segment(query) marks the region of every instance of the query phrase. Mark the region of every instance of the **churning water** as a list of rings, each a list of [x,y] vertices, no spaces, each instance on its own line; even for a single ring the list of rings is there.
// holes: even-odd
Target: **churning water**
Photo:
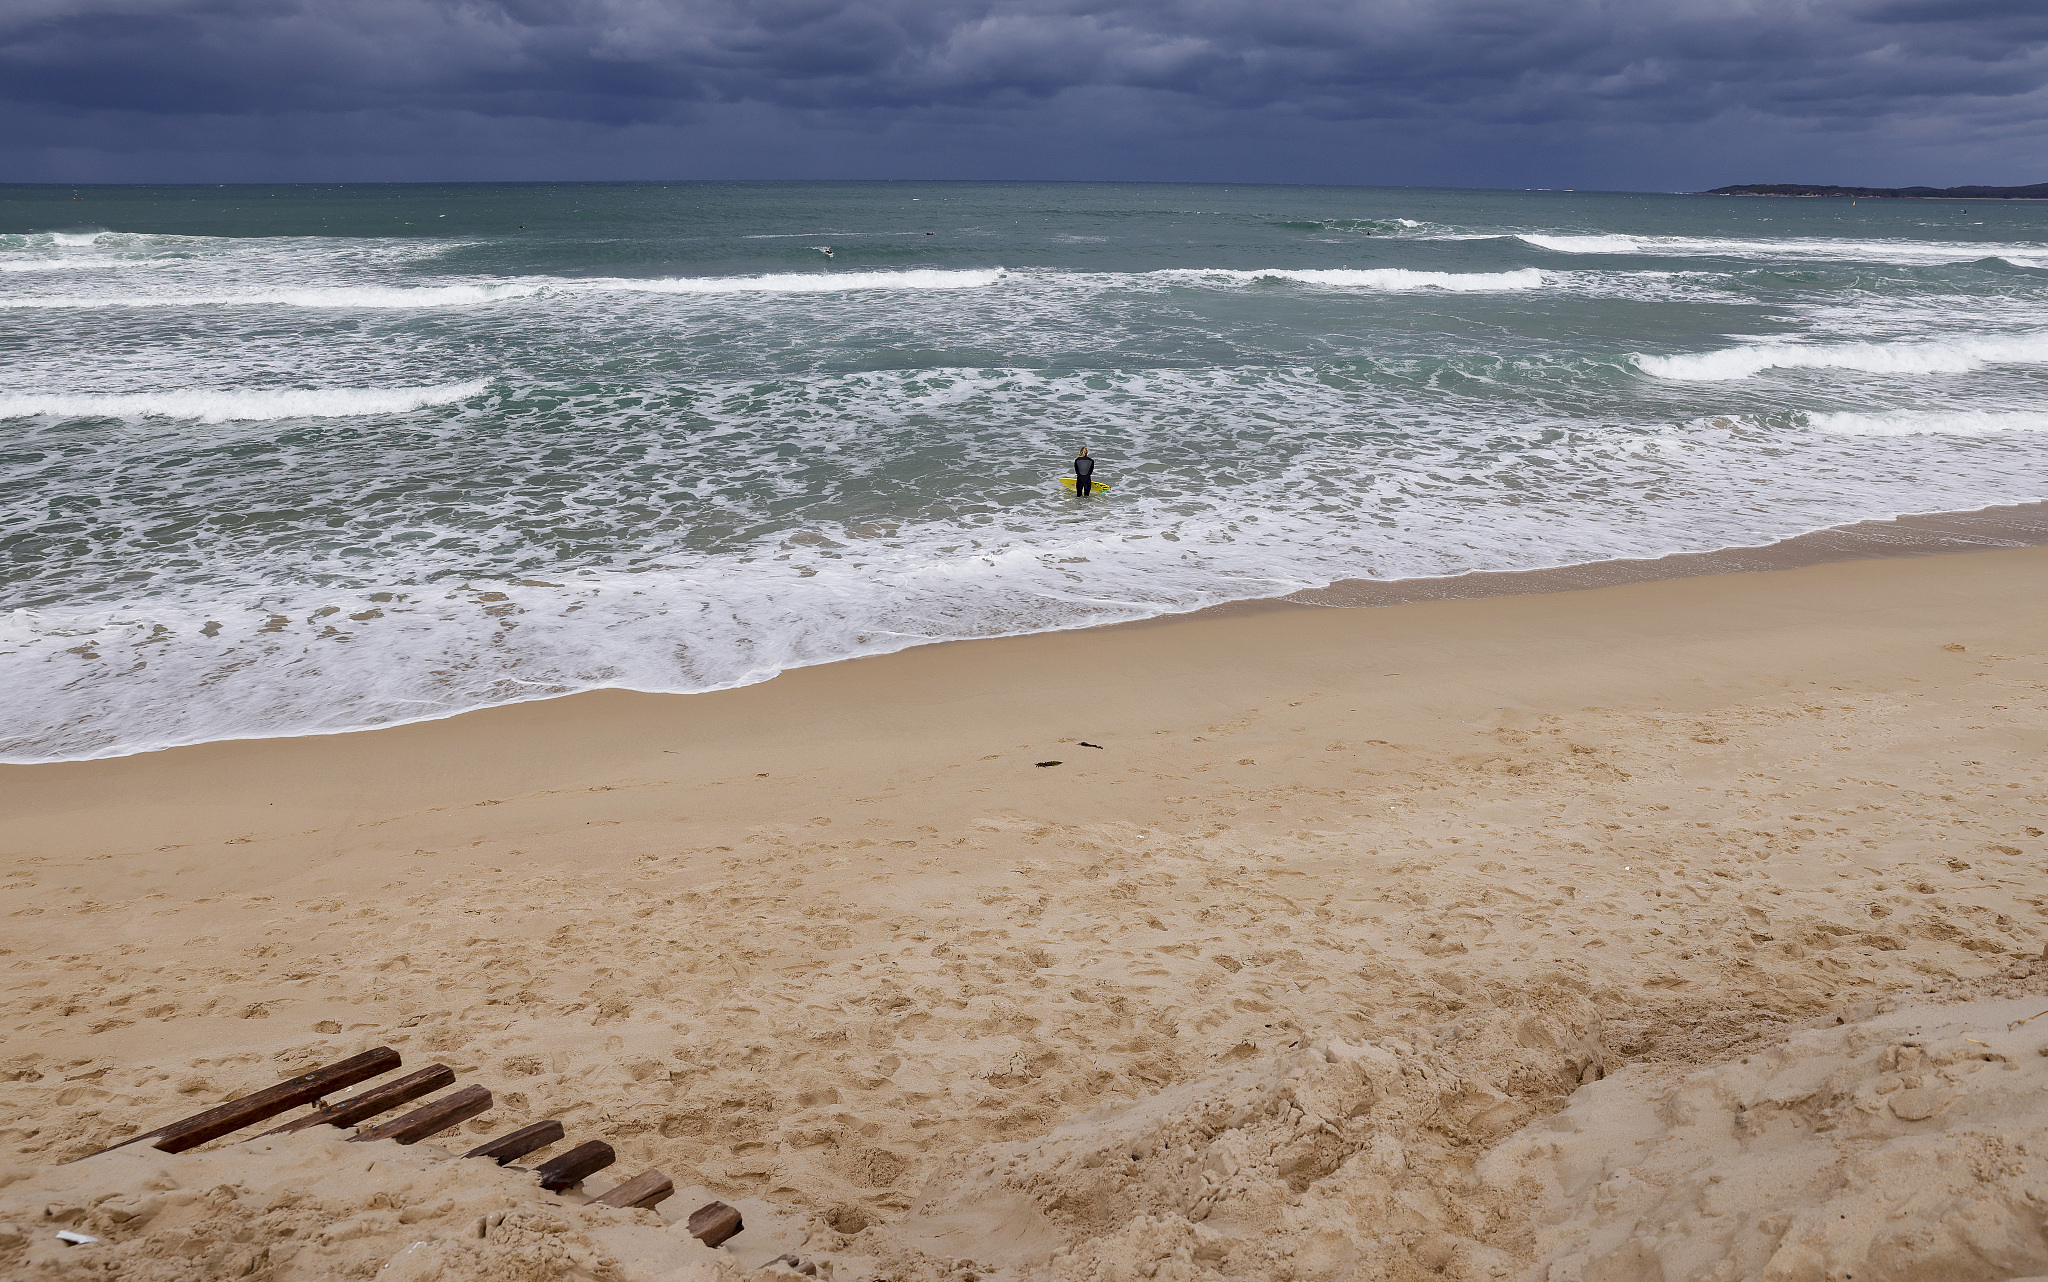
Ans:
[[[0,189],[0,760],[97,757],[193,741],[368,727],[594,687],[693,692],[759,681],[785,668],[947,639],[1067,628],[1289,592],[1328,581],[1519,569],[1755,544],[1842,522],[2043,498],[2048,488],[2048,207],[2016,204],[1156,185],[744,184]],[[1084,503],[1056,483],[1083,442],[1114,490]]]

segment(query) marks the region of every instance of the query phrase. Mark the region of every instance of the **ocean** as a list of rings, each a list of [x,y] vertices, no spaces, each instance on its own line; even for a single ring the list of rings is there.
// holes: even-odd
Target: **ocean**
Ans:
[[[1073,628],[1286,594],[1332,582],[1539,568],[1753,545],[1849,522],[2048,498],[2048,205],[1300,187],[895,182],[0,188],[0,761],[97,758],[198,742],[383,726],[600,687],[695,693],[763,681],[786,669],[938,641]],[[1111,492],[1083,501],[1057,484],[1084,443]]]

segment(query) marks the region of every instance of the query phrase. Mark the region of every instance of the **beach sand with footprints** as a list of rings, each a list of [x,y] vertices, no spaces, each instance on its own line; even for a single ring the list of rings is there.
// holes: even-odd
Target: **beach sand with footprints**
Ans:
[[[799,671],[747,689],[678,698],[605,691],[363,734],[208,745],[104,761],[0,769],[7,879],[0,966],[0,1272],[12,1277],[713,1279],[799,1262],[839,1282],[1178,1279],[2008,1278],[2048,1272],[2040,1190],[2048,1187],[2048,922],[2048,790],[2041,758],[2048,652],[2048,551],[2022,548],[1363,609],[1275,605],[1092,631],[944,645]],[[382,1044],[492,1089],[494,1110],[421,1145],[347,1144],[333,1129],[166,1155],[140,1145],[71,1165],[72,1158],[289,1075]],[[614,1211],[540,1191],[519,1171],[450,1155],[542,1117],[616,1146],[619,1176],[657,1166],[684,1191],[655,1210]],[[712,1251],[671,1223],[712,1196],[747,1212],[747,1232]]]

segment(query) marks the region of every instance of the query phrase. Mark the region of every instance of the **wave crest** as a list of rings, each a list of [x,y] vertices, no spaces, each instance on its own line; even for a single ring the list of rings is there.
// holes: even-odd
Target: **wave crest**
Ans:
[[[1936,436],[1982,437],[2031,432],[2048,432],[2048,411],[1929,411],[1907,410],[1870,413],[1845,412],[1810,415],[1809,422],[1814,429],[1834,435],[1869,437]]]
[[[1244,283],[1265,280],[1277,280],[1339,288],[1359,288],[1394,291],[1433,289],[1451,292],[1501,292],[1540,288],[1549,281],[1545,272],[1528,267],[1505,272],[1440,272],[1390,268],[1373,269],[1168,269],[1151,275],[1195,279],[1220,277]]]
[[[155,417],[190,419],[208,423],[294,418],[339,417],[410,412],[427,406],[455,403],[481,393],[490,383],[482,380],[433,386],[369,389],[210,390],[116,394],[0,394],[0,419],[36,416],[71,418],[132,418]]]
[[[2028,363],[2048,360],[2048,331],[2012,336],[1980,336],[1938,340],[1828,344],[1755,344],[1697,354],[1662,356],[1635,354],[1631,358],[1642,371],[1661,378],[1685,381],[1729,381],[1749,378],[1768,369],[1839,369],[1878,374],[1967,373],[1995,363]]]
[[[1639,243],[1633,238],[1615,235],[1544,235],[1524,233],[1515,237],[1533,246],[1557,252],[1587,254],[1631,254],[1639,252]]]
[[[1860,240],[1820,237],[1789,237],[1778,241],[1713,237],[1653,236],[1517,232],[1511,237],[1534,247],[1554,252],[1578,254],[1636,254],[1649,256],[1759,258],[1817,262],[1880,262],[1922,266],[1978,262],[1999,259],[2020,267],[2039,267],[2044,247],[2040,245],[1956,241]],[[1484,237],[1458,236],[1445,239],[1471,239]]]
[[[570,295],[608,292],[701,295],[745,293],[826,293],[872,290],[921,290],[975,288],[994,284],[1006,274],[1003,268],[976,270],[922,270],[826,274],[796,273],[724,278],[575,279],[529,278],[500,283],[410,287],[367,286],[294,289],[240,294],[184,295],[165,294],[32,296],[0,300],[0,307],[65,309],[276,305],[307,308],[366,309],[434,308],[468,306],[530,298],[539,295]]]
[[[960,270],[924,269],[879,272],[815,273],[787,273],[740,277],[617,279],[573,283],[562,288],[626,292],[686,294],[767,293],[821,293],[866,290],[914,290],[978,288],[995,284],[1006,275],[1005,268]]]

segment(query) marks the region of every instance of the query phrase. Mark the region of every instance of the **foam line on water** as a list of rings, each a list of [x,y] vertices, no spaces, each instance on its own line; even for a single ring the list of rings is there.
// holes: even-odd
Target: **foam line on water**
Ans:
[[[112,394],[48,393],[0,394],[0,419],[40,416],[64,418],[178,418],[210,423],[301,418],[322,418],[404,413],[430,406],[453,404],[479,394],[490,385],[482,380],[433,386],[374,389],[293,389],[259,390],[233,389]]]
[[[1702,256],[1776,259],[1883,262],[1917,266],[1998,258],[2023,266],[2038,266],[2048,251],[2048,244],[1884,240],[1812,237],[1762,239],[1541,232],[1513,232],[1513,237],[1536,248],[1559,253],[1585,255]],[[1468,234],[1445,239],[1473,239]]]
[[[538,278],[432,286],[343,286],[221,294],[134,293],[34,295],[0,299],[0,308],[35,309],[162,308],[228,306],[274,306],[345,309],[428,309],[479,306],[533,298],[629,294],[689,296],[839,294],[865,292],[957,291],[987,288],[1011,279],[1044,285],[1118,288],[1155,281],[1242,286],[1262,282],[1286,282],[1327,288],[1403,292],[1426,290],[1483,293],[1533,290],[1556,282],[1560,275],[1530,267],[1501,272],[1443,272],[1404,269],[1178,268],[1139,273],[1078,273],[1044,270],[1021,273],[992,269],[917,269],[885,272],[785,273],[752,276],[564,279]]]
[[[1809,415],[1810,425],[1816,430],[1836,435],[1868,437],[1942,436],[1992,437],[2015,433],[2048,432],[2048,411],[1956,411],[1896,410],[1879,412],[1840,412]]]
[[[2048,330],[2023,335],[1966,337],[1915,341],[1820,344],[1775,343],[1751,344],[1704,353],[1662,356],[1637,354],[1631,358],[1640,369],[1659,378],[1687,381],[1739,381],[1773,369],[1840,369],[1867,373],[1911,375],[1969,373],[1993,364],[2048,362]]]
[[[635,293],[689,295],[752,294],[822,294],[867,291],[970,289],[989,286],[1004,278],[1003,268],[972,270],[913,270],[882,272],[794,273],[734,277],[608,278],[580,279],[526,278],[497,282],[411,287],[387,286],[350,286],[261,291],[238,294],[125,294],[24,296],[0,300],[0,307],[77,309],[224,306],[284,306],[306,308],[367,309],[447,308],[506,302],[543,295],[560,296],[600,293]]]
[[[334,308],[391,309],[457,307],[525,298],[540,293],[546,287],[528,282],[478,285],[454,285],[410,288],[367,286],[260,291],[241,294],[182,295],[178,294],[136,294],[28,296],[0,299],[0,308],[33,309],[167,308],[225,306],[283,306],[307,308]]]
[[[561,288],[611,291],[680,294],[776,293],[827,293],[872,290],[947,290],[980,288],[998,283],[1006,274],[1002,268],[957,270],[935,269],[911,269],[879,272],[793,273],[732,277],[612,279],[575,283]]]
[[[1640,242],[1634,238],[1614,235],[1546,235],[1523,233],[1518,238],[1536,247],[1557,252],[1584,254],[1635,254],[1641,252]]]
[[[83,270],[158,265],[159,260],[124,258],[70,258],[39,259],[15,261],[0,260],[0,272],[19,273],[40,271]]]
[[[1273,280],[1328,287],[1396,291],[1431,289],[1449,292],[1504,292],[1541,288],[1549,281],[1545,272],[1531,267],[1503,272],[1444,272],[1389,268],[1365,269],[1168,269],[1147,274],[1157,277],[1202,280],[1224,279],[1241,283]]]

